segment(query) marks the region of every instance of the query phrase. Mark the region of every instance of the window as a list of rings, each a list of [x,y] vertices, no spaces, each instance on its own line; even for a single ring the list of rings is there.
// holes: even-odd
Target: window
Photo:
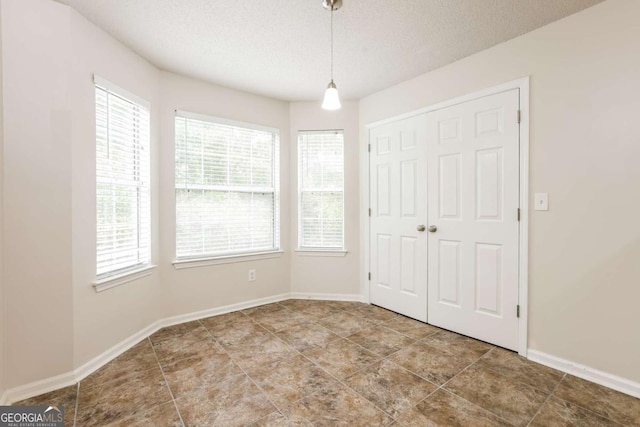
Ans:
[[[344,137],[342,131],[301,131],[298,135],[298,188],[298,205],[299,228],[298,237],[300,249],[339,250],[344,249]]]
[[[97,221],[97,277],[102,278],[143,267],[150,263],[150,120],[148,104],[129,95],[106,82],[96,77],[95,81],[96,119],[96,199]]]
[[[175,176],[176,198],[176,259],[205,258],[256,253],[279,250],[279,180],[278,176],[279,137],[278,130],[187,113],[179,112],[175,120]]]

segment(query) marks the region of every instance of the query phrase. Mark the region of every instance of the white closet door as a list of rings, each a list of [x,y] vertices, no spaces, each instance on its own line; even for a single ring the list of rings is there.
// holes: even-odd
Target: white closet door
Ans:
[[[518,335],[518,322],[516,312],[518,301],[518,246],[519,238],[517,210],[519,205],[519,128],[517,114],[519,107],[519,90],[509,91],[473,100],[427,114],[427,147],[429,240],[428,249],[428,323],[517,351]]]
[[[371,202],[370,243],[371,276],[370,287],[370,299],[372,303],[425,322],[427,315],[427,232],[418,231],[419,225],[426,225],[426,119],[425,114],[374,128],[370,130],[370,198]]]

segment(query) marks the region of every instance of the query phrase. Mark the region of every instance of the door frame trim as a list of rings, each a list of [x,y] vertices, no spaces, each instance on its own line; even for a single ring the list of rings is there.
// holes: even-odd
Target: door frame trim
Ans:
[[[438,103],[405,113],[364,125],[365,135],[364,144],[360,152],[360,163],[361,167],[360,178],[360,200],[365,208],[361,210],[361,248],[363,256],[362,261],[363,269],[360,274],[361,282],[361,291],[365,302],[370,302],[370,283],[368,279],[370,268],[370,219],[368,215],[368,209],[371,205],[370,188],[370,173],[369,169],[370,161],[368,146],[370,139],[370,130],[375,127],[422,114],[431,112],[480,98],[504,92],[515,89],[519,89],[519,107],[521,114],[519,133],[520,144],[519,165],[519,188],[520,192],[519,201],[520,211],[519,234],[519,263],[518,303],[520,307],[520,316],[518,320],[518,352],[522,357],[527,357],[528,347],[528,271],[529,257],[528,253],[529,229],[529,100],[530,75],[512,81]]]

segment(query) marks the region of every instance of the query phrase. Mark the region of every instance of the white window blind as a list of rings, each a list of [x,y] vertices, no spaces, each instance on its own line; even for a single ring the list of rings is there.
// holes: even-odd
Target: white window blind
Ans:
[[[321,249],[344,249],[344,140],[343,131],[301,131],[298,135],[298,168],[299,204],[298,208],[299,226],[298,238],[300,248]]]
[[[97,225],[97,277],[102,278],[147,265],[150,261],[150,117],[148,108],[111,89],[111,85],[96,79],[95,93],[96,99],[96,191]]]
[[[278,173],[279,145],[279,134],[276,130],[187,113],[178,112],[175,121],[175,175],[176,197],[176,255],[178,259],[201,258],[262,252],[279,249],[279,177]]]

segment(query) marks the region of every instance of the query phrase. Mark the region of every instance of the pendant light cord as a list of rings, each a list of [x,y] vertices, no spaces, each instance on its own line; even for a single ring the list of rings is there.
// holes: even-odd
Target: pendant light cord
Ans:
[[[333,54],[334,56],[333,49],[333,19],[334,5],[332,1],[331,3],[331,20],[330,18],[331,26],[331,80],[333,83]]]

